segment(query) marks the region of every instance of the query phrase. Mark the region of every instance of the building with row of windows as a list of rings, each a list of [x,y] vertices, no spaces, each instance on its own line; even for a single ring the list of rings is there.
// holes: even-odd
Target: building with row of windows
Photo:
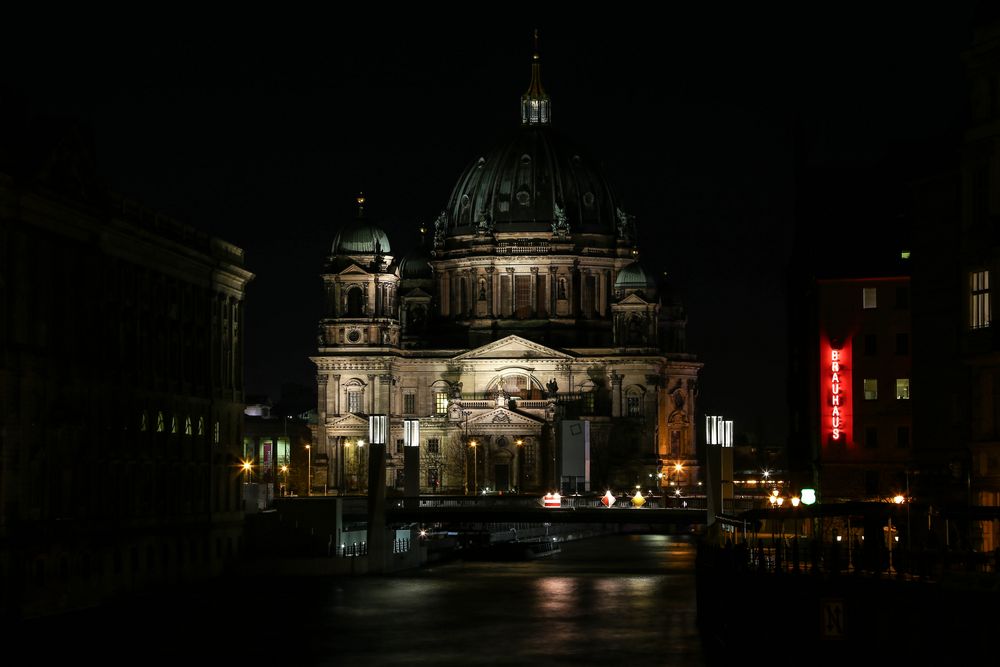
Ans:
[[[521,99],[521,126],[507,141],[472,161],[459,178],[443,210],[412,250],[401,256],[393,254],[387,234],[367,214],[363,197],[359,197],[357,218],[346,223],[336,235],[322,277],[326,298],[315,357],[318,386],[317,451],[325,457],[335,488],[346,493],[364,490],[367,478],[367,414],[383,413],[392,416],[386,459],[388,485],[403,488],[402,419],[420,419],[420,491],[459,493],[530,491],[644,484],[666,461],[683,463],[688,484],[699,478],[695,442],[699,362],[685,351],[683,308],[637,259],[637,227],[594,161],[552,127],[551,101],[541,85],[539,55],[535,50],[530,87]],[[590,470],[569,472],[563,464],[562,447],[580,447]]]
[[[112,197],[61,162],[80,155],[64,148],[38,169],[35,161],[13,159],[17,151],[0,151],[0,275],[0,608],[7,617],[32,617],[93,606],[114,596],[214,575],[239,550],[243,521],[237,463],[242,439],[244,291],[253,275],[245,269],[240,248],[121,198]],[[21,137],[35,145],[44,138]]]
[[[972,46],[963,55],[969,92],[965,130],[911,186],[908,228],[882,220],[865,221],[863,233],[851,235],[842,227],[844,216],[825,218],[817,210],[806,216],[810,240],[799,245],[801,255],[792,293],[791,379],[798,392],[791,392],[790,459],[799,485],[815,485],[825,496],[884,501],[899,493],[922,516],[909,524],[913,545],[943,543],[962,549],[991,551],[1000,546],[1000,344],[991,293],[1000,264],[1000,16],[987,4],[977,13]],[[825,244],[822,251],[808,254],[815,228],[833,229],[843,242]]]

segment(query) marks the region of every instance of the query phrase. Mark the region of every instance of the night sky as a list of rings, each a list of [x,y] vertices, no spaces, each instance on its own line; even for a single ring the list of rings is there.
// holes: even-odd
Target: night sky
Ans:
[[[339,8],[316,14],[215,17],[88,17],[88,22],[31,23],[4,33],[3,96],[29,113],[76,119],[92,134],[99,178],[110,188],[245,248],[247,268],[257,275],[247,293],[246,370],[249,392],[278,396],[282,382],[310,383],[321,292],[319,273],[337,228],[354,215],[353,197],[363,189],[371,216],[385,226],[396,254],[418,240],[418,225],[434,221],[462,169],[519,126],[518,99],[529,83],[532,29],[540,28],[544,86],[552,99],[554,125],[601,161],[626,210],[638,217],[641,258],[657,273],[664,271],[689,310],[688,347],[705,363],[700,392],[701,410],[734,418],[737,432],[782,445],[787,434],[785,277],[792,252],[807,252],[818,232],[814,212],[840,216],[844,253],[852,252],[851,228],[904,221],[908,180],[955,151],[966,102],[960,53],[971,41],[972,2],[951,2],[933,9],[904,3],[807,3],[808,11],[733,10],[714,4],[698,12],[665,2],[653,16],[565,6],[571,17],[496,8],[507,20],[470,6],[436,16],[430,13],[346,14]]]

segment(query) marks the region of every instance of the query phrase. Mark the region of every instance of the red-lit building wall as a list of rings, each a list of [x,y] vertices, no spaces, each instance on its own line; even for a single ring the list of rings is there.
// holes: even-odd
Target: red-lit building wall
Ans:
[[[817,455],[821,489],[826,498],[872,499],[888,497],[905,487],[905,467],[912,459],[912,394],[911,351],[912,343],[908,277],[881,278],[821,280],[818,286],[818,367],[814,376],[819,404],[816,428],[819,445]],[[868,290],[869,307],[865,307],[865,290]]]

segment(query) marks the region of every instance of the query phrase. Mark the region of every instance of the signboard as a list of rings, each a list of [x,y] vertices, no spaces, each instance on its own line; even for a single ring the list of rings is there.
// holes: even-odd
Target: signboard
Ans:
[[[839,599],[821,599],[821,637],[824,639],[845,639],[843,600]]]
[[[560,494],[556,493],[550,493],[543,496],[543,507],[548,508],[557,508],[561,507],[561,498]]]
[[[853,435],[852,410],[852,373],[851,349],[849,340],[838,347],[834,347],[833,343],[829,341],[821,342],[820,359],[821,433],[822,437],[821,441],[828,444],[844,445],[851,444]]]

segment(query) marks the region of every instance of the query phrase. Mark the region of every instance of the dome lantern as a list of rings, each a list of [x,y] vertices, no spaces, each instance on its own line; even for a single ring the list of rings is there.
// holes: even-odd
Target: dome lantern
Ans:
[[[532,58],[531,79],[528,90],[521,97],[521,119],[522,125],[549,125],[551,121],[551,103],[541,84],[540,71],[540,56],[538,44],[539,37],[538,30],[534,30],[534,50]]]

